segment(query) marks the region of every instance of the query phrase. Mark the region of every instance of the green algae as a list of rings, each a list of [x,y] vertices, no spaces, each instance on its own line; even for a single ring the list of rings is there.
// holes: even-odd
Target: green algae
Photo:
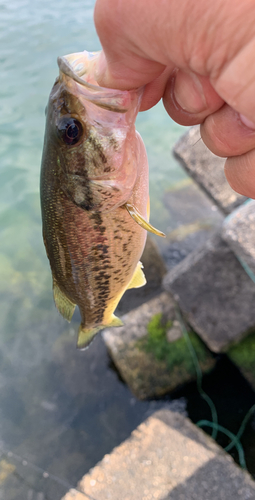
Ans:
[[[177,366],[191,375],[195,375],[196,371],[186,340],[182,337],[170,343],[167,338],[167,331],[172,327],[173,323],[172,321],[164,321],[161,313],[154,315],[147,326],[148,334],[137,342],[137,347],[151,355],[159,362],[164,362],[168,370],[170,370]],[[195,351],[199,362],[201,365],[206,366],[209,359],[211,362],[211,355],[209,351],[195,333],[192,330],[189,334],[190,340]]]
[[[255,390],[255,333],[254,331],[238,344],[231,347],[227,353],[230,358],[239,368],[244,375],[249,381]]]

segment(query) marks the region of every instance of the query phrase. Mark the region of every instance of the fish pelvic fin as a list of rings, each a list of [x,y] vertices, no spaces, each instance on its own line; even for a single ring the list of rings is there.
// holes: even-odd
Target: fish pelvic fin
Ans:
[[[93,340],[96,334],[101,330],[107,327],[112,327],[123,326],[123,324],[122,320],[117,317],[113,314],[111,315],[110,321],[106,324],[102,324],[91,328],[87,328],[82,325],[83,324],[80,325],[78,333],[77,348],[83,350],[87,349]]]
[[[139,212],[132,204],[128,203],[124,205],[127,210],[135,222],[141,226],[141,227],[150,232],[162,237],[166,237],[164,233],[158,230],[149,223],[144,218]]]
[[[144,286],[146,283],[147,282],[144,274],[142,270],[143,266],[141,262],[139,261],[136,267],[135,271],[131,280],[127,288],[127,289],[134,288],[138,288]]]
[[[66,295],[62,292],[57,284],[55,279],[53,277],[53,295],[55,304],[59,312],[66,320],[70,322],[72,318],[76,305],[70,301]]]

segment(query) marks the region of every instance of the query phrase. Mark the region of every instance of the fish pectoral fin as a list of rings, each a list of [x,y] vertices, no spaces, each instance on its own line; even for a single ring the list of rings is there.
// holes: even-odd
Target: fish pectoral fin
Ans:
[[[127,202],[124,206],[135,221],[138,224],[146,230],[159,236],[164,237],[166,235],[162,232],[153,227],[150,223],[146,221],[142,215],[139,212],[132,204],[128,203]]]
[[[110,322],[106,324],[101,324],[101,325],[90,328],[83,327],[81,323],[78,333],[77,348],[81,349],[85,349],[89,347],[95,336],[99,331],[107,327],[112,327],[123,326],[123,322],[117,317],[116,317],[113,313],[110,319]]]
[[[141,262],[139,261],[136,267],[135,271],[131,280],[127,288],[128,289],[134,288],[138,288],[144,286],[146,283],[147,282],[144,274],[142,270],[143,266]]]
[[[71,302],[63,292],[62,292],[57,284],[55,279],[53,279],[53,291],[54,301],[57,308],[60,313],[66,320],[70,322],[74,312],[76,305]]]

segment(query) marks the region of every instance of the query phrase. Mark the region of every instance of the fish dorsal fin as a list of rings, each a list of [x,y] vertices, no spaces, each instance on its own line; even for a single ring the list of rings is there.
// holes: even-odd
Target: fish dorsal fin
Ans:
[[[66,320],[70,322],[74,312],[76,305],[71,302],[63,292],[62,292],[57,284],[55,279],[53,277],[53,291],[54,301],[57,308],[60,313]]]
[[[166,235],[162,232],[153,227],[150,223],[146,221],[142,215],[139,212],[132,204],[128,203],[124,205],[131,216],[135,221],[138,224],[146,230],[159,236],[164,237]]]
[[[144,274],[142,270],[143,266],[141,262],[139,261],[136,267],[135,271],[131,280],[127,288],[128,289],[134,288],[138,288],[144,286],[146,283],[146,279]]]

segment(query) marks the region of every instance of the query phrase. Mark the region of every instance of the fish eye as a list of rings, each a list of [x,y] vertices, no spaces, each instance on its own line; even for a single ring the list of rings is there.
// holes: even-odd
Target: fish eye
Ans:
[[[83,133],[83,128],[81,124],[77,119],[70,117],[66,118],[63,118],[59,124],[58,127],[58,132],[61,139],[68,145],[72,145],[76,144],[79,140]]]

